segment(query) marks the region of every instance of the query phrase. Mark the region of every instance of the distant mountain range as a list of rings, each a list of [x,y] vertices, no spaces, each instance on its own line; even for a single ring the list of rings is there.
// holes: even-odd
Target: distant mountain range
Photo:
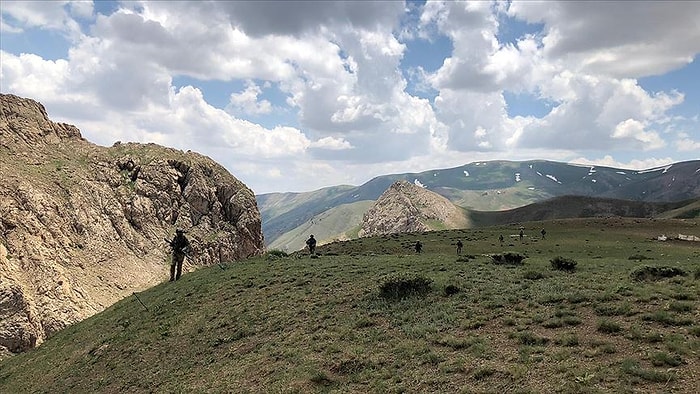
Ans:
[[[609,215],[626,216],[654,216],[675,209],[682,215],[698,216],[697,209],[688,208],[700,196],[700,160],[688,161],[645,170],[629,170],[609,167],[576,165],[558,162],[537,160],[520,162],[506,161],[476,162],[453,168],[411,173],[378,176],[360,186],[336,186],[305,193],[271,193],[256,196],[263,223],[262,228],[268,248],[295,250],[302,248],[304,238],[314,233],[321,242],[339,239],[356,238],[363,224],[365,214],[395,181],[406,181],[447,198],[455,205],[466,210],[472,226],[554,218]],[[534,203],[541,203],[528,208],[523,208]],[[587,197],[579,200],[570,196]],[[678,203],[664,205],[651,203]],[[569,197],[551,200],[556,197]]]

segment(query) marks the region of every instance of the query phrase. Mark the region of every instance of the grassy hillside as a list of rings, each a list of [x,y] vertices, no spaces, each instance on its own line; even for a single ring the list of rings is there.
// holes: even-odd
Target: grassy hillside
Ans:
[[[299,250],[305,247],[305,240],[313,233],[320,244],[329,242],[340,238],[350,231],[360,223],[364,214],[374,203],[374,201],[358,201],[358,202],[340,205],[323,212],[315,216],[308,221],[275,239],[268,247],[268,249],[277,249],[290,252]],[[355,238],[356,234],[353,236],[345,236],[344,239]]]
[[[700,235],[700,220],[649,220],[616,218],[524,223],[525,236],[522,242],[515,236],[520,227],[510,226],[358,239],[320,247],[320,258],[267,256],[187,274],[179,282],[167,283],[127,298],[99,314],[63,330],[35,350],[4,360],[0,366],[0,392],[103,392],[489,392],[550,393],[665,392],[688,393],[689,388],[700,387],[700,250],[697,243],[653,240],[657,235],[680,233]],[[397,274],[431,280],[431,291],[401,299],[383,298],[379,286],[397,283]],[[643,266],[663,266],[684,271],[685,275],[655,280],[635,280],[629,274]],[[511,251],[527,257],[521,266],[495,265],[487,254]],[[557,256],[573,259],[579,264],[574,272],[552,270],[549,260]],[[465,244],[465,255],[457,259],[453,245],[460,238]],[[412,254],[411,245],[419,238],[424,245],[424,254]],[[546,226],[548,239],[541,240],[537,231]],[[497,241],[498,234],[506,236],[504,246]]]
[[[469,215],[475,227],[480,227],[539,220],[548,220],[570,218],[601,217],[614,217],[612,216],[643,218],[696,218],[698,206],[693,205],[699,201],[688,201],[659,203],[578,196],[563,196],[513,209],[501,211],[470,211]]]

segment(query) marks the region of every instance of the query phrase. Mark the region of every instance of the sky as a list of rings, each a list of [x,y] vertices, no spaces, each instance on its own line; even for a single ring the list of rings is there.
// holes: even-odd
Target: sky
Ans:
[[[540,159],[641,170],[700,157],[700,1],[406,1],[217,1],[213,2],[161,1],[0,1],[0,91],[41,101],[52,120],[76,125],[87,140],[106,147],[118,141],[152,143],[202,153],[219,162],[256,193],[301,192],[342,184],[359,185],[379,175],[454,167],[477,161]]]

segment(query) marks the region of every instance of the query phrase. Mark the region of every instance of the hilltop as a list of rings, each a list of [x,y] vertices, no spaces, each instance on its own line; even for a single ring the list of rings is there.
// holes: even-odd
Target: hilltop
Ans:
[[[185,152],[152,144],[118,143],[111,147],[101,147],[86,141],[75,126],[50,121],[43,105],[33,100],[2,94],[0,98],[0,357],[32,348],[65,327],[100,311],[127,296],[168,279],[169,249],[164,238],[170,239],[177,227],[185,229],[192,243],[194,257],[186,260],[186,270],[261,254],[264,249],[260,215],[252,191],[217,163],[195,152]]]
[[[319,258],[273,253],[232,264],[200,269],[175,283],[165,283],[122,300],[97,315],[62,330],[38,348],[0,362],[0,392],[90,392],[113,393],[158,392],[462,392],[515,392],[562,393],[653,392],[688,393],[689,388],[700,387],[700,327],[698,323],[700,279],[698,246],[691,242],[655,240],[658,235],[680,233],[700,236],[699,220],[670,220],[599,218],[522,223],[518,225],[369,237],[319,246]],[[395,299],[382,296],[382,287],[401,279],[418,278],[428,283],[427,291]],[[495,265],[489,256],[507,251],[527,257],[522,265]],[[579,263],[574,271],[553,270],[549,260],[559,255]],[[639,278],[634,272],[655,272],[647,267],[662,267],[674,277]],[[419,238],[425,246],[423,255],[413,254],[410,247]],[[453,245],[458,238],[465,242],[465,255],[457,256]],[[526,230],[523,243],[512,237],[521,226]],[[539,238],[538,229],[548,228],[547,240]],[[506,235],[506,245],[498,245],[498,234]]]
[[[360,237],[386,234],[410,232],[422,232],[434,230],[468,228],[468,220],[463,209],[456,206],[444,197],[411,183],[404,181],[397,181],[390,186],[379,198],[363,217],[358,234]]]

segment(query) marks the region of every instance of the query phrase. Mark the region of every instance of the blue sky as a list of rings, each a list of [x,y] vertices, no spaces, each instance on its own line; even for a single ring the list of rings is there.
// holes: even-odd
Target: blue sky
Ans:
[[[0,90],[42,102],[53,120],[75,124],[89,141],[108,147],[117,141],[153,142],[180,149],[197,151],[217,160],[256,192],[307,191],[339,184],[360,184],[377,175],[451,167],[475,161],[544,159],[640,170],[700,157],[700,25],[700,1],[522,2],[398,2],[287,1],[283,2],[140,2],[1,1]]]

